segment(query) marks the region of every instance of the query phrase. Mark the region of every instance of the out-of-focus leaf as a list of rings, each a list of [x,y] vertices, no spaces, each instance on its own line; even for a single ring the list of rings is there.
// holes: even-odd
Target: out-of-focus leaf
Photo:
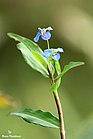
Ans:
[[[15,34],[9,33],[8,35],[18,41],[19,41],[21,42],[17,44],[17,48],[21,51],[23,56],[28,64],[34,69],[38,71],[44,75],[45,77],[49,77],[49,75],[47,69],[47,64],[48,66],[47,61],[42,55],[42,51],[37,44],[36,44],[32,41],[30,40]]]
[[[62,77],[65,73],[71,69],[79,66],[84,65],[84,62],[70,62],[69,64],[64,66],[63,71],[62,70],[61,74],[60,74],[54,79],[57,80]]]
[[[10,96],[5,94],[0,91],[0,107],[15,106],[16,103],[14,99]]]
[[[26,122],[31,123],[37,124],[45,127],[58,128],[59,128],[59,122],[58,118],[54,116],[54,115],[49,112],[47,112],[40,110],[39,110],[26,109],[22,110],[18,112],[9,113],[12,115],[15,115],[20,117],[24,119]]]

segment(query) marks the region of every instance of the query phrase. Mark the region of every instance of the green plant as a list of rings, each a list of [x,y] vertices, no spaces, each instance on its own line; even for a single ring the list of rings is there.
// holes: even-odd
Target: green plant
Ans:
[[[58,94],[58,89],[61,83],[61,80],[64,74],[68,71],[73,68],[84,64],[84,62],[71,62],[67,65],[64,66],[62,70],[60,64],[59,60],[60,58],[60,53],[62,53],[64,52],[62,48],[58,48],[54,49],[55,48],[50,48],[49,41],[50,37],[51,39],[51,35],[50,31],[52,30],[54,30],[50,27],[46,28],[42,28],[44,29],[38,28],[38,31],[34,39],[35,43],[33,41],[28,39],[24,37],[22,37],[16,34],[10,33],[8,33],[8,36],[14,39],[19,42],[17,45],[17,47],[21,52],[25,60],[30,67],[39,72],[45,77],[50,79],[51,81],[51,86],[55,101],[57,108],[58,113],[58,117],[55,116],[49,112],[44,111],[40,110],[27,109],[21,110],[17,112],[12,112],[11,115],[16,115],[22,118],[26,121],[30,123],[32,123],[47,127],[58,128],[60,129],[60,135],[61,139],[65,139],[65,130],[64,125],[63,114],[61,105],[60,100]],[[42,50],[35,42],[36,42],[38,42],[38,41],[40,37],[44,40],[48,42],[47,43],[48,48],[43,51]]]

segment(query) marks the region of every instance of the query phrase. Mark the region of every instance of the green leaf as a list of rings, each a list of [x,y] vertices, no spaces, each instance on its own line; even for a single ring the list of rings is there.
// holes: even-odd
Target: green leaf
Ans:
[[[69,64],[64,66],[63,71],[62,70],[61,74],[60,74],[54,79],[57,80],[62,77],[65,73],[71,69],[79,66],[84,65],[84,62],[70,62]]]
[[[34,51],[40,53],[38,54],[42,54],[42,49],[35,43],[31,40],[16,34],[12,33],[8,33],[8,35],[9,37],[14,39],[15,40],[19,42],[22,42],[30,51]]]
[[[60,64],[58,60],[56,60],[55,63],[55,68],[58,75],[62,74],[61,73],[61,69]],[[58,88],[60,86],[61,82],[61,78],[59,78],[56,82],[55,87]]]
[[[20,42],[20,43],[17,44],[17,48],[22,52],[23,57],[24,57],[26,62],[34,69],[38,71],[44,75],[45,77],[49,77],[48,71],[47,69],[47,65],[48,65],[47,61],[42,55],[42,51],[38,45],[32,41],[23,37],[20,36],[16,34],[11,33],[7,34],[12,38]]]
[[[49,64],[52,75],[56,74],[55,73],[55,69],[53,64],[52,61],[49,61]]]
[[[57,72],[58,76],[61,72],[61,69],[60,64],[58,60],[56,60],[55,63],[55,68]]]
[[[17,112],[10,113],[10,115],[15,115],[20,117],[24,119],[26,122],[31,123],[37,124],[45,127],[58,128],[59,128],[59,122],[58,118],[54,116],[54,115],[49,112],[47,112],[40,110],[25,109]]]

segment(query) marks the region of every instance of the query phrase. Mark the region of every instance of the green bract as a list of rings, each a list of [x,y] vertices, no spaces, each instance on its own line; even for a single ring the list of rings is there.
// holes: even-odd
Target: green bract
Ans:
[[[21,42],[17,44],[17,48],[21,51],[23,56],[28,64],[34,69],[38,71],[44,75],[45,77],[49,77],[49,76],[48,72],[47,67],[48,64],[46,59],[42,56],[42,51],[38,45],[32,41],[26,38],[20,36],[16,34],[10,33],[8,33],[8,36],[16,40],[17,41]]]
[[[61,69],[60,64],[58,60],[56,60],[55,63],[55,68],[58,76],[59,75],[61,74]],[[57,89],[59,87],[61,82],[61,78],[59,78],[56,82]]]
[[[25,109],[23,110],[21,110],[17,112],[11,113],[9,114],[14,115],[16,115],[22,118],[29,123],[32,123],[40,125],[45,127],[58,128],[59,128],[59,122],[58,118],[49,112],[47,112],[40,110]]]

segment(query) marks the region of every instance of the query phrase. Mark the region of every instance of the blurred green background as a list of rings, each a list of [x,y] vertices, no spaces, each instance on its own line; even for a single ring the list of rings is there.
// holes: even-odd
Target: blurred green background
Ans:
[[[28,107],[30,108],[47,110],[57,115],[56,108],[50,87],[50,83],[49,80],[44,78],[41,74],[37,72],[32,70],[25,62],[21,54],[16,47],[16,42],[8,37],[7,34],[9,32],[16,33],[26,37],[30,39],[33,39],[37,31],[38,26],[42,28],[50,26],[54,29],[52,32],[52,37],[50,41],[51,47],[57,48],[58,47],[62,47],[65,51],[60,60],[62,66],[69,63],[69,61],[83,61],[86,63],[85,65],[72,70],[66,74],[63,78],[62,84],[59,90],[60,99],[63,107],[66,132],[67,139],[93,139],[93,76],[93,15],[93,0],[46,0],[48,1],[40,0],[0,0],[0,89],[4,94],[6,98],[7,95],[12,97],[16,103],[14,107],[6,105],[5,107],[0,107],[0,138],[2,138],[2,134],[8,134],[8,129],[15,135],[21,135],[22,139],[59,139],[59,131],[56,129],[49,129],[30,124],[27,123],[20,118],[13,116],[9,116],[8,113],[19,109]],[[45,41],[41,40],[38,43],[42,49],[46,49],[46,45]]]

